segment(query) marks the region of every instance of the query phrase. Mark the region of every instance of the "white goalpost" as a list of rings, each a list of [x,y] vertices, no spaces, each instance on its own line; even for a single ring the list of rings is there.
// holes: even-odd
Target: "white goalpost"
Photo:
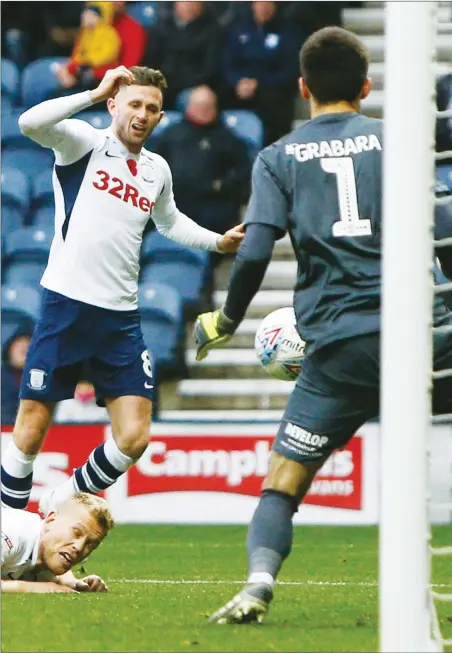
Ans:
[[[385,119],[384,150],[383,263],[381,424],[382,428],[380,540],[379,552],[380,604],[380,651],[390,653],[442,650],[442,645],[450,643],[442,639],[434,606],[434,599],[452,600],[452,595],[435,595],[430,586],[430,555],[452,553],[452,548],[432,549],[429,544],[430,528],[428,516],[428,443],[431,421],[432,348],[433,254],[434,165],[435,79],[434,64],[436,25],[436,2],[392,2],[386,3]]]

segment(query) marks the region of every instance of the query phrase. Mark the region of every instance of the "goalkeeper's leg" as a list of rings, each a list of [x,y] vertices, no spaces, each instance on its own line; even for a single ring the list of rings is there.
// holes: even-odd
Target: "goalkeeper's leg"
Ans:
[[[261,622],[267,611],[273,596],[273,588],[278,574],[284,561],[291,552],[293,534],[292,519],[300,501],[308,490],[317,471],[325,461],[327,456],[308,464],[304,464],[293,461],[280,454],[272,452],[269,472],[265,480],[261,498],[248,529],[247,544],[249,563],[249,573],[245,588],[223,607],[211,616],[210,621],[218,623],[245,623],[254,621]]]
[[[373,334],[365,338],[353,339],[332,345],[306,358],[300,376],[288,402],[274,445],[268,474],[264,482],[262,495],[249,527],[247,540],[249,571],[246,587],[228,603],[211,617],[211,621],[218,623],[242,623],[262,620],[273,597],[273,588],[282,565],[291,551],[293,534],[292,520],[300,502],[306,494],[318,470],[334,450],[343,447],[364,422],[378,414],[378,337]]]

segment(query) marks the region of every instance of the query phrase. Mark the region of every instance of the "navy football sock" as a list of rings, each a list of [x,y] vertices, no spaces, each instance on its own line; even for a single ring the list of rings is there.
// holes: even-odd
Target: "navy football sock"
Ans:
[[[298,508],[298,500],[289,494],[270,489],[263,491],[260,501],[249,526],[247,538],[247,545],[249,560],[249,572],[248,583],[265,582],[274,585],[271,579],[275,579],[284,561],[290,553],[292,546],[293,531],[292,520],[294,514]]]
[[[54,506],[59,506],[71,497],[78,492],[86,492],[96,494],[109,487],[136,462],[134,460],[120,451],[113,438],[109,438],[104,444],[100,445],[92,451],[86,463],[82,466],[76,469],[70,479],[54,489],[52,500]]]

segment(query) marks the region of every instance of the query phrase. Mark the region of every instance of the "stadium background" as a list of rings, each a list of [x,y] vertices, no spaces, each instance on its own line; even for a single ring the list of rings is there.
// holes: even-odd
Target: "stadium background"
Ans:
[[[116,632],[115,643],[95,629],[102,609],[91,602],[90,615],[77,608],[69,620],[72,629],[87,626],[77,646],[69,636],[41,634],[42,648],[24,633],[18,640],[13,634],[18,603],[8,602],[3,615],[9,626],[4,635],[5,650],[244,650],[376,650],[376,531],[371,527],[330,531],[317,527],[305,529],[299,545],[312,556],[307,563],[296,550],[284,578],[297,580],[283,592],[291,607],[288,613],[275,611],[274,623],[285,618],[285,635],[271,626],[266,638],[243,639],[233,632],[227,645],[220,637],[196,630],[186,636],[187,623],[211,608],[232,589],[221,585],[244,576],[243,527],[179,526],[151,526],[155,524],[246,524],[252,515],[265,471],[268,448],[292,385],[267,378],[253,351],[254,334],[260,319],[273,309],[291,304],[295,263],[288,238],[279,241],[263,284],[237,334],[228,347],[212,352],[205,362],[195,365],[191,329],[195,312],[224,302],[231,260],[224,260],[214,270],[208,255],[175,245],[150,231],[142,249],[143,279],[139,289],[144,332],[159,383],[158,412],[152,430],[153,442],[140,463],[108,492],[118,522],[139,522],[142,526],[121,526],[89,568],[117,581],[145,580],[150,585],[121,585],[121,592],[133,607],[135,600],[164,625],[175,628],[175,638],[157,637],[150,643],[147,632],[137,628],[129,639],[108,617],[105,631]],[[54,59],[37,57],[27,43],[26,5],[61,5],[66,3],[2,3],[1,127],[2,139],[2,357],[13,335],[31,328],[39,312],[39,279],[44,268],[53,232],[52,155],[19,134],[17,118],[24,108],[60,93],[53,70]],[[295,523],[330,525],[377,525],[379,484],[378,472],[379,444],[378,424],[366,424],[343,452],[338,452],[320,473],[306,504],[301,507]],[[105,413],[91,402],[74,399],[61,405],[35,469],[31,509],[35,509],[43,490],[66,479],[98,442],[110,435]],[[278,3],[280,12],[293,5],[310,5],[312,22],[305,25],[305,32],[332,21],[331,5],[335,5],[336,22],[360,35],[370,52],[374,90],[362,106],[365,115],[383,116],[384,62],[384,2]],[[452,498],[452,424],[436,425],[431,469],[433,499],[444,502]],[[222,121],[246,142],[251,159],[263,145],[263,125],[253,112],[224,108]],[[126,11],[149,31],[171,19],[172,2],[128,2]],[[250,13],[249,2],[205,3],[223,31]],[[438,80],[452,73],[452,32],[442,31],[438,39]],[[147,146],[151,149],[161,133],[182,118],[187,94],[180,94]],[[100,128],[110,123],[104,108],[98,105],[78,116]],[[293,124],[308,118],[304,101],[293,100]],[[194,584],[174,598],[170,581],[181,583],[183,578],[195,579]],[[437,173],[452,189],[452,162],[444,161]],[[431,516],[436,523],[452,524],[452,512],[443,509]],[[452,2],[441,2],[440,19],[452,22]],[[2,419],[2,448],[9,440],[12,420]],[[450,582],[451,574],[441,560],[438,583]],[[62,604],[52,599],[55,618],[68,619]],[[401,98],[408,108],[417,100],[414,77],[412,98]],[[451,534],[450,526],[434,533],[447,541]],[[132,607],[130,614],[121,612],[125,623],[135,623]],[[299,608],[308,621],[299,632]],[[309,601],[315,605],[311,614],[303,607]],[[323,629],[330,619],[333,624],[330,634]],[[121,564],[127,548],[128,565]],[[118,602],[112,610],[124,610]],[[331,539],[338,541],[333,552]]]

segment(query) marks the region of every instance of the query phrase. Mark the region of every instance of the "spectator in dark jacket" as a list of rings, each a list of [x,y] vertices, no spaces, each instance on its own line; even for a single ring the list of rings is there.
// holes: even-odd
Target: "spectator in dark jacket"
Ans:
[[[168,88],[165,94],[165,108],[173,108],[178,93],[183,90],[205,84],[216,90],[220,79],[219,75],[220,39],[221,32],[214,15],[206,10],[203,2],[194,1],[188,2],[178,1],[174,3],[173,17],[164,24],[156,26],[150,29],[148,35],[148,47],[144,59],[144,65],[162,70],[168,82]]]
[[[298,53],[302,39],[297,31],[283,18],[279,16],[276,2],[258,1],[252,3],[252,20],[236,20],[229,28],[223,61],[225,81],[230,89],[232,107],[255,110],[264,122],[265,144],[271,143],[290,131],[297,88],[298,66]]]
[[[20,325],[8,342],[4,345],[1,375],[1,418],[2,424],[14,424],[19,402],[19,392],[22,373],[25,363],[32,331],[30,325]]]
[[[174,194],[179,209],[201,225],[211,230],[221,233],[240,222],[240,207],[248,200],[251,160],[244,142],[239,139],[222,123],[218,113],[217,98],[214,92],[204,85],[193,90],[190,96],[184,121],[169,128],[158,138],[154,149],[168,161],[172,171]]]

